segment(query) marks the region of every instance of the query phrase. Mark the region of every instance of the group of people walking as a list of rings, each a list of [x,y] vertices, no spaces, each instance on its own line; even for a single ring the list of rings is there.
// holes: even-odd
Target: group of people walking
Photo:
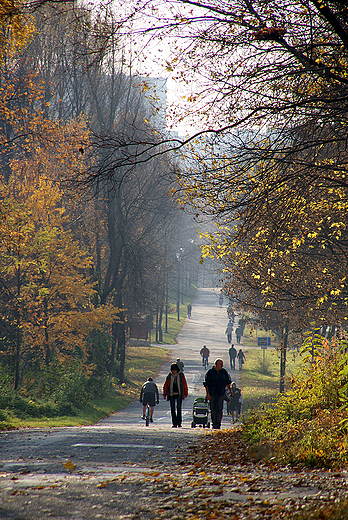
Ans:
[[[183,371],[184,367],[183,363],[178,357],[177,362],[171,364],[170,371],[165,380],[163,388],[163,397],[170,402],[172,422],[172,428],[182,427],[182,402],[188,395],[188,385]],[[149,404],[149,413],[150,417],[149,421],[153,423],[153,416],[155,404],[159,404],[159,394],[157,385],[153,382],[153,378],[149,377],[142,387],[140,395],[140,401],[143,406],[143,412],[142,419],[145,419],[146,408]]]
[[[236,341],[237,345],[241,343],[241,339],[244,333],[244,331],[246,320],[242,317],[239,321],[237,326],[235,330]],[[227,339],[228,343],[232,343],[232,335],[234,328],[233,329],[234,323],[234,321],[231,317],[226,327],[225,334],[227,335]]]
[[[210,402],[211,421],[213,429],[220,429],[223,412],[224,402],[227,401],[227,413],[231,415],[233,420],[237,420],[240,414],[243,401],[242,392],[232,380],[230,374],[223,367],[223,360],[219,358],[214,361],[214,366],[206,372],[203,384],[206,392],[206,400]],[[182,426],[182,402],[188,395],[188,387],[184,372],[184,363],[178,358],[176,362],[171,364],[169,373],[166,377],[163,387],[163,397],[170,402],[172,428],[178,428]],[[154,405],[159,403],[159,394],[157,386],[150,377],[141,389],[140,400],[143,406],[143,414],[141,418],[145,419],[146,407],[149,406],[150,422],[153,422]],[[246,358],[241,347],[238,352],[232,343],[232,335],[235,315],[232,308],[228,308],[229,321],[225,332],[230,346],[229,350],[230,366],[231,370],[236,370],[236,358],[238,362],[239,371],[241,370]],[[244,330],[246,320],[241,318],[235,331],[236,341],[240,343]],[[208,367],[210,351],[205,344],[200,351],[203,366]],[[192,306],[188,303],[186,316],[191,317]],[[220,293],[219,304],[222,305],[223,301],[222,293]]]
[[[231,379],[230,375],[223,367],[223,360],[219,358],[214,361],[214,366],[206,372],[203,384],[206,392],[206,399],[210,402],[210,406],[212,425],[213,429],[220,429],[223,412],[224,401],[227,401],[227,413],[231,415],[233,420],[237,420],[241,412],[241,408],[243,400],[241,391]],[[166,377],[163,387],[163,397],[170,402],[172,424],[173,429],[182,427],[182,402],[188,395],[188,385],[183,371],[184,365],[178,358],[177,362],[171,364],[169,373]],[[150,376],[141,388],[140,401],[143,406],[143,413],[142,418],[145,419],[146,408],[149,404],[150,412],[150,422],[153,422],[153,415],[155,404],[159,404],[159,394],[157,386]]]
[[[241,412],[241,407],[243,402],[241,390],[237,386],[235,382],[232,382],[230,375],[223,367],[223,360],[219,358],[216,359],[213,367],[207,371],[203,384],[205,388],[207,401],[210,401],[210,406],[212,425],[213,429],[220,429],[223,413],[224,402],[227,401],[227,413],[232,415],[233,420],[237,420]]]
[[[237,351],[233,344],[232,344],[229,350],[230,366],[231,370],[236,370],[236,358],[238,361],[238,367],[241,372],[244,363],[246,359],[245,355],[242,349],[240,348],[238,352]]]

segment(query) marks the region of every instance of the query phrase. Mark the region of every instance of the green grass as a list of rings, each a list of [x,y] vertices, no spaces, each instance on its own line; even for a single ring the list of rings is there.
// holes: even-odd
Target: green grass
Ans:
[[[13,428],[36,427],[58,427],[77,426],[94,424],[103,418],[126,407],[130,403],[138,399],[141,386],[149,376],[156,377],[165,361],[170,359],[170,350],[154,343],[155,339],[152,333],[151,342],[133,340],[129,341],[126,348],[125,382],[121,385],[115,381],[109,395],[101,399],[94,399],[85,406],[80,408],[75,415],[71,415],[52,417],[31,417],[27,415],[19,417],[9,409],[4,411],[5,419],[0,421],[0,431]],[[192,285],[188,294],[184,296],[184,301],[180,305],[180,322],[177,318],[176,304],[171,303],[169,307],[168,322],[168,332],[163,334],[163,345],[172,345],[176,344],[176,336],[180,331],[186,317],[187,305],[192,299],[197,288]],[[162,328],[164,330],[164,319]]]
[[[163,343],[167,345],[172,345],[176,344],[176,338],[181,329],[187,315],[187,304],[192,303],[192,299],[194,295],[197,290],[197,287],[191,284],[188,294],[184,295],[183,304],[180,300],[179,313],[180,321],[178,321],[177,316],[177,310],[176,303],[170,303],[168,307],[168,324],[167,329],[168,333],[164,332],[165,328],[165,316],[163,316],[162,326],[163,336]],[[154,338],[152,333],[151,341],[154,342]]]
[[[179,314],[180,318],[180,321],[177,320],[177,314],[176,307],[171,307],[168,316],[168,328],[167,326],[168,333],[163,332],[163,343],[168,345],[172,345],[176,344],[176,337],[180,331],[182,327],[187,314],[187,303],[183,303],[185,304],[180,304],[180,310]],[[163,328],[164,331],[164,325]]]
[[[247,348],[244,341],[243,348],[246,358],[242,371],[239,375],[239,383],[242,389],[244,402],[243,407],[244,411],[257,407],[262,403],[269,403],[276,397],[279,391],[280,371],[280,352],[276,349],[269,348],[264,351],[260,348]],[[297,352],[290,350],[287,354],[286,378],[290,378],[295,369],[301,361],[301,358]]]
[[[168,349],[160,346],[149,345],[144,342],[136,342],[126,347],[126,361],[125,378],[127,382],[122,384],[114,383],[110,394],[106,397],[92,400],[88,405],[80,409],[76,414],[71,416],[45,417],[37,418],[31,417],[19,418],[11,414],[11,411],[6,410],[6,420],[0,422],[0,431],[14,428],[35,427],[62,427],[88,425],[94,424],[103,418],[122,409],[139,397],[141,385],[146,381],[149,376],[156,377],[165,361],[169,359],[170,353]]]

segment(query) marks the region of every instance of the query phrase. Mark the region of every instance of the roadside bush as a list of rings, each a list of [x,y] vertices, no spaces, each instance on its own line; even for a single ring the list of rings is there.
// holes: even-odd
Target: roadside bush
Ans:
[[[342,389],[346,384],[346,377],[347,355],[344,348],[339,345],[333,347],[324,342],[321,352],[317,351],[315,359],[305,357],[303,365],[295,374],[291,382],[291,390],[279,395],[274,404],[262,406],[258,409],[245,414],[243,418],[243,437],[248,442],[251,454],[258,459],[268,459],[272,458],[281,463],[299,464],[311,467],[322,467],[329,468],[344,466],[348,461],[348,438],[346,425],[348,425],[348,413],[346,407],[342,408]]]
[[[112,387],[113,378],[106,374],[102,375],[98,375],[93,373],[88,380],[88,392],[92,398],[102,398],[108,396],[112,390],[113,386]]]
[[[0,409],[5,409],[8,407],[9,403],[11,403],[16,394],[16,393],[13,389],[13,384],[10,377],[2,370],[0,370]]]
[[[266,375],[273,375],[273,373],[271,369],[272,365],[271,361],[267,358],[262,358],[264,357],[258,356],[257,360],[256,371],[261,374]]]
[[[65,406],[71,406],[78,408],[84,405],[86,405],[91,398],[91,393],[88,387],[88,379],[86,374],[78,367],[71,367],[73,366],[67,368],[66,372],[60,379],[58,387],[53,394],[54,399],[60,409]]]

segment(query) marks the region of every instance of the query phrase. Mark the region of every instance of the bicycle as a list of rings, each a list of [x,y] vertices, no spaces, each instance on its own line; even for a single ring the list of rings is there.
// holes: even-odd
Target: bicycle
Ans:
[[[148,402],[146,405],[146,409],[145,420],[146,426],[149,426],[150,418],[150,405]]]

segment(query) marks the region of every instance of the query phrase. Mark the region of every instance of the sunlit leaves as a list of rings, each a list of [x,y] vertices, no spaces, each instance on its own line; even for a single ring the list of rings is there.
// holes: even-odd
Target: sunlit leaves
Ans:
[[[3,64],[5,60],[8,60],[9,64],[18,52],[22,51],[23,49],[29,42],[33,36],[35,29],[32,16],[24,14],[24,3],[20,0],[2,0],[0,6],[0,64]]]

